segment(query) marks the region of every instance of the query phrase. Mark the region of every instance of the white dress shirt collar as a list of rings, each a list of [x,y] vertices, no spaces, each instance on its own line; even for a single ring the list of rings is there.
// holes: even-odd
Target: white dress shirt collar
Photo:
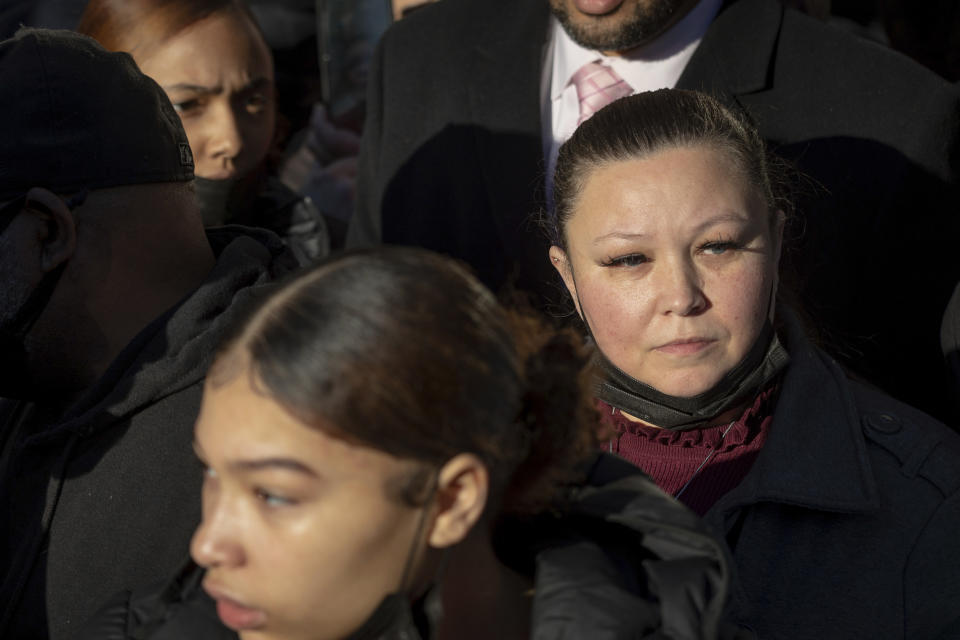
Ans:
[[[723,0],[701,0],[688,14],[658,38],[645,46],[634,49],[621,56],[607,56],[600,52],[582,47],[569,36],[556,19],[551,16],[551,38],[554,43],[553,65],[551,83],[551,100],[558,100],[574,74],[586,63],[598,61],[611,66],[633,89],[634,93],[675,86],[686,65],[706,31],[718,12]]]

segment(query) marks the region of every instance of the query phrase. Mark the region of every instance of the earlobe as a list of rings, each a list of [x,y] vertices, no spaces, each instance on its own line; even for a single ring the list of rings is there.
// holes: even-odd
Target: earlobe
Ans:
[[[73,257],[76,247],[76,223],[72,212],[61,198],[45,188],[36,187],[27,191],[24,209],[37,217],[39,221],[37,237],[42,246],[41,269],[45,272],[52,271]]]
[[[554,245],[549,248],[549,255],[553,266],[557,271],[561,277],[576,307],[577,313],[582,316],[574,278],[567,254],[563,249],[558,246]]]
[[[486,506],[489,488],[489,474],[483,462],[473,454],[463,453],[454,457],[443,466],[438,475],[436,497],[436,515],[428,538],[429,546],[440,549],[452,546],[464,539],[482,517]]]

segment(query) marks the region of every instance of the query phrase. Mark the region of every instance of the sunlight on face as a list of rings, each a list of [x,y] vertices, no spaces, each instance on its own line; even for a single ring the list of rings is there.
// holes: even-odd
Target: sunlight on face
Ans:
[[[142,71],[153,79],[164,89],[180,116],[195,159],[197,176],[212,179],[243,177],[263,161],[273,139],[275,123],[274,75],[272,57],[264,41],[246,16],[231,9],[214,14],[190,26],[163,43],[146,52],[136,60]]]
[[[409,473],[408,463],[373,449],[350,444],[301,423],[270,398],[252,388],[247,369],[226,380],[207,384],[195,432],[195,447],[206,468],[203,491],[203,520],[190,545],[193,558],[208,570],[203,587],[216,599],[219,617],[244,638],[340,638],[357,628],[372,612],[386,594],[397,590],[423,512],[386,497],[384,487]]]
[[[569,255],[552,248],[567,285],[603,353],[623,371],[666,394],[690,398],[711,388],[748,353],[770,313],[779,253],[780,226],[754,189],[733,169],[729,156],[711,147],[674,147],[637,159],[603,165],[589,174],[566,228]]]

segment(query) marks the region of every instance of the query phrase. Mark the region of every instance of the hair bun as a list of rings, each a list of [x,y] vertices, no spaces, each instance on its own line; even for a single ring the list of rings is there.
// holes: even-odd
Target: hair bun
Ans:
[[[597,428],[598,420],[592,399],[590,380],[591,351],[585,346],[583,339],[571,329],[559,330],[547,329],[539,319],[526,316],[520,318],[516,333],[520,353],[525,354],[524,387],[515,424],[527,434],[522,460],[509,481],[503,503],[503,511],[526,512],[535,510],[554,501],[558,489],[573,479],[571,475],[579,462],[596,450],[598,445]]]

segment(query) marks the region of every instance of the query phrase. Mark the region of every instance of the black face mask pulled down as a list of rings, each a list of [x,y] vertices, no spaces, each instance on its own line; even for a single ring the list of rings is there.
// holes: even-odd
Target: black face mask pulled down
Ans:
[[[239,208],[242,203],[241,190],[241,180],[234,178],[215,180],[196,177],[194,181],[194,186],[201,213],[204,227],[217,227],[225,224],[237,217]]]
[[[434,579],[433,585],[420,597],[412,603],[407,593],[418,546],[422,540],[427,522],[428,506],[423,506],[417,528],[408,552],[401,578],[397,590],[386,595],[376,608],[360,627],[348,636],[345,640],[430,640],[440,623],[443,613],[441,593],[439,579],[446,565],[446,552]],[[436,494],[438,479],[434,479],[425,505],[430,505]]]
[[[25,343],[26,337],[48,304],[63,272],[67,263],[65,262],[45,275],[20,308],[10,317],[9,321],[0,325],[0,397],[24,400],[35,399],[36,390],[30,381]]]
[[[788,364],[789,356],[779,341],[769,320],[751,349],[743,359],[709,390],[687,399],[662,393],[625,373],[599,352],[597,357],[600,373],[597,378],[597,395],[601,400],[622,411],[655,426],[672,430],[686,430],[700,427],[713,418],[753,397],[775,378]]]
[[[346,640],[429,640],[439,626],[442,613],[440,590],[439,586],[434,586],[418,601],[411,603],[407,595],[395,592],[385,596],[379,605],[361,627],[348,636]]]

